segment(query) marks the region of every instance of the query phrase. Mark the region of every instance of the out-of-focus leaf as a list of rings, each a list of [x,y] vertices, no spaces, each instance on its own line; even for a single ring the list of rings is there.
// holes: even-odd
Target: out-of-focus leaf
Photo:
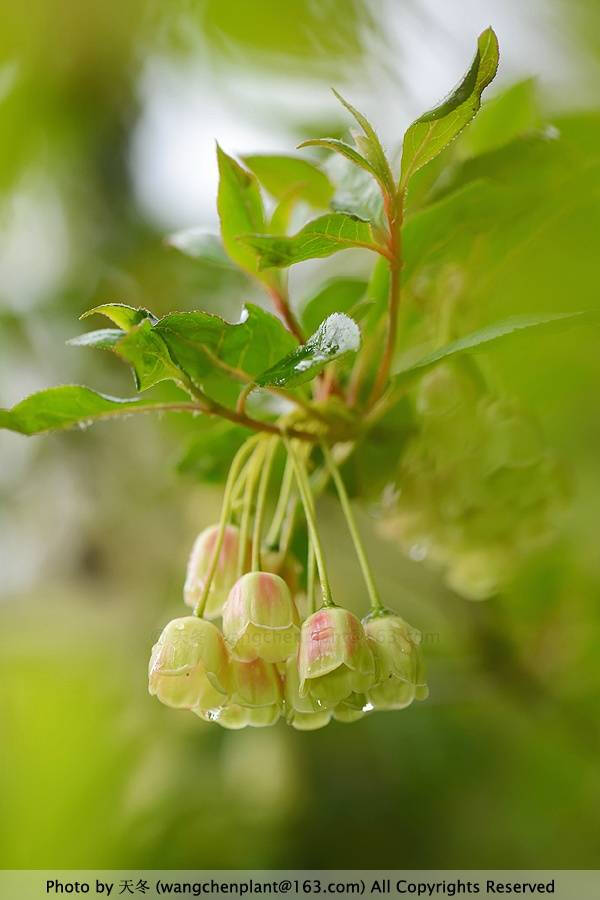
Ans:
[[[461,139],[461,150],[477,155],[496,149],[522,135],[532,131],[541,125],[541,117],[537,95],[535,79],[527,79],[513,85],[499,95],[483,104],[476,118]]]
[[[364,295],[367,285],[365,279],[346,277],[330,279],[317,293],[305,302],[301,316],[301,323],[305,332],[310,334],[315,331],[323,320],[335,312],[350,313],[353,308]]]
[[[339,155],[331,158],[328,164],[328,170],[335,185],[335,192],[330,205],[336,212],[340,212],[380,225],[383,220],[383,201],[381,192],[377,183],[370,174],[350,163]]]
[[[574,312],[521,315],[512,316],[504,320],[493,323],[458,339],[421,358],[406,368],[396,373],[393,378],[393,383],[398,384],[445,359],[465,353],[491,349],[495,344],[524,332],[538,331],[538,333],[560,331],[566,328],[588,324],[596,324],[600,323],[600,312],[592,310]]]
[[[243,239],[244,243],[253,248],[259,256],[259,268],[284,267],[309,259],[328,256],[341,250],[353,247],[372,247],[372,238],[369,225],[344,214],[338,213],[322,216],[310,222],[294,235],[290,237],[275,236],[262,234],[248,234]]]
[[[414,416],[413,407],[408,397],[404,394],[357,442],[354,450],[343,467],[344,478],[349,491],[363,500],[379,500],[385,487],[396,480],[399,462],[406,442],[413,432],[414,426]]]
[[[263,186],[276,200],[281,201],[293,191],[306,202],[318,208],[326,208],[333,194],[333,188],[326,174],[314,164],[301,158],[285,155],[258,154],[242,156],[243,161],[256,176]]]
[[[299,347],[256,378],[257,386],[282,386],[290,387],[302,384],[313,379],[327,363],[358,350],[360,346],[360,331],[356,322],[347,315],[340,313],[335,313],[326,319],[304,345]]]
[[[394,194],[395,188],[394,179],[386,156],[376,132],[366,117],[348,102],[334,89],[335,96],[357,121],[364,133],[364,138],[356,137],[355,141],[367,160],[381,185],[387,190],[390,195]]]
[[[386,312],[388,305],[390,273],[389,266],[384,258],[380,258],[376,263],[372,270],[370,279],[367,288],[367,298],[371,305],[365,326],[366,333],[371,330]]]
[[[258,184],[255,176],[243,168],[217,145],[217,154],[219,174],[219,182],[217,204],[221,227],[221,236],[225,250],[233,262],[253,276],[258,276],[258,270],[256,253],[247,243],[239,240],[241,236],[251,233],[262,233],[265,229],[265,221],[263,205]]]
[[[501,191],[488,181],[478,180],[470,183],[439,201],[426,207],[407,219],[402,230],[404,262],[402,277],[404,283],[408,283],[412,277],[426,265],[450,252],[453,258],[458,258],[461,244],[464,240],[470,242],[496,222],[499,206],[509,203],[510,197],[503,197]]]
[[[167,238],[166,243],[188,256],[208,264],[223,268],[235,268],[230,258],[225,251],[221,239],[218,235],[209,232],[204,228],[200,226],[181,230],[172,234]]]
[[[482,92],[493,79],[497,70],[499,56],[497,39],[493,30],[489,27],[479,36],[476,54],[471,67],[463,79],[446,100],[417,119],[409,128],[404,137],[401,168],[401,188],[406,186],[412,174],[438,155],[462,130],[472,119],[480,108]]]
[[[202,427],[194,438],[177,464],[178,471],[205,482],[220,482],[225,479],[232,459],[237,450],[248,436],[247,430],[224,420],[214,418],[212,419],[201,419]]]
[[[123,331],[128,331],[146,319],[156,322],[156,319],[150,311],[144,308],[136,308],[120,303],[110,303],[95,307],[87,311],[80,316],[82,320],[92,315],[99,314],[108,318]]]
[[[202,385],[207,377],[217,374],[222,378],[224,373],[218,365],[219,361],[233,369],[239,369],[248,375],[255,376],[293,349],[297,344],[296,340],[276,316],[252,304],[246,304],[238,323],[232,324],[218,316],[200,311],[168,314],[157,323],[155,329],[168,347],[172,357],[183,370],[198,384]]]
[[[152,412],[153,404],[145,404],[139,399],[122,399],[103,395],[83,386],[68,385],[55,387],[33,394],[26,398],[9,410],[0,409],[0,428],[11,430],[27,435],[71,428],[75,426],[84,427],[96,421],[127,415],[134,411],[147,410]]]

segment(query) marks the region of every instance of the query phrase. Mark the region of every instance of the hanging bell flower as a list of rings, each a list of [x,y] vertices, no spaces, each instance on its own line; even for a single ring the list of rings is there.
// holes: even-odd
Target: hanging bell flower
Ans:
[[[258,658],[251,661],[245,661],[231,660],[232,688],[231,703],[253,710],[269,710],[275,721],[281,713],[283,702],[283,694],[282,681],[275,666]],[[264,716],[270,715],[265,711]]]
[[[367,693],[368,702],[376,709],[385,710],[401,709],[411,704],[414,699],[424,700],[429,694],[425,681],[419,645],[421,638],[420,633],[413,629],[399,616],[391,612],[364,619],[365,631],[375,659],[375,683]]]
[[[354,692],[365,692],[371,687],[374,677],[374,660],[361,624],[351,612],[339,607],[324,607],[309,617],[302,625],[298,658],[300,682],[299,696],[309,696],[327,708],[333,708]]]
[[[240,535],[237,526],[228,525],[225,529],[216,569],[210,588],[204,613],[207,618],[217,618],[237,577]],[[214,551],[218,539],[219,525],[213,525],[203,530],[196,539],[189,558],[184,589],[185,604],[194,609],[201,597],[210,568]],[[244,557],[244,569],[250,566],[250,546],[248,542]]]
[[[333,709],[333,718],[337,721],[349,724],[357,721],[365,715],[366,709],[368,702],[365,694],[352,693]]]
[[[285,680],[284,692],[287,723],[297,730],[316,730],[329,724],[331,717],[331,711],[309,696],[300,696],[300,681],[296,658],[292,656],[286,663],[284,673]]]
[[[205,710],[198,708],[191,710],[205,721],[217,724],[229,730],[239,730],[245,727],[267,727],[276,723],[280,716],[280,708],[277,704],[259,708],[248,708],[232,703],[215,710]]]
[[[223,631],[233,656],[238,659],[248,661],[258,658],[270,663],[282,662],[296,653],[299,633],[299,617],[287,584],[280,576],[266,572],[251,572],[242,576],[234,585],[223,608]]]
[[[198,706],[206,709],[221,706],[227,701],[231,687],[231,676],[227,651],[223,638],[219,630],[208,621],[192,616],[173,619],[164,629],[158,641],[153,647],[149,667],[149,692],[169,707],[190,708]]]

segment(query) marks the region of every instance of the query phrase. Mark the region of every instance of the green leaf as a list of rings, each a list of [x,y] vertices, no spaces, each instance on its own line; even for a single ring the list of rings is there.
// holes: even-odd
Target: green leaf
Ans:
[[[323,369],[326,364],[358,350],[360,346],[360,331],[355,321],[345,314],[335,312],[325,320],[306,342],[256,378],[256,385],[263,386],[293,387],[311,380]]]
[[[499,55],[497,38],[493,30],[489,27],[479,36],[476,54],[471,67],[461,82],[445,101],[417,119],[409,128],[404,137],[402,157],[400,186],[405,187],[413,173],[437,156],[463,129],[475,116],[480,107],[482,92],[493,79],[497,71]]]
[[[338,213],[322,216],[310,222],[295,235],[288,237],[259,234],[246,235],[242,240],[254,249],[259,256],[259,267],[263,269],[271,267],[286,267],[308,259],[324,257],[350,247],[367,247],[373,249],[371,232],[368,224],[346,215]]]
[[[348,277],[340,277],[329,280],[316,294],[306,301],[302,309],[301,322],[303,330],[309,334],[315,331],[323,320],[334,312],[350,313],[353,308],[364,295],[366,290],[367,284],[364,279]]]
[[[225,252],[221,238],[217,235],[209,232],[201,226],[181,230],[168,236],[166,243],[188,256],[194,259],[200,260],[207,264],[228,269],[235,268],[230,258]]]
[[[221,227],[221,236],[225,250],[234,263],[253,276],[258,276],[257,260],[256,255],[249,245],[239,240],[240,236],[250,233],[260,233],[265,231],[265,219],[263,205],[257,180],[254,176],[243,168],[217,145],[217,154],[219,174],[219,182],[217,204]]]
[[[365,138],[355,138],[357,144],[363,153],[380,183],[390,195],[394,195],[395,191],[394,179],[386,156],[375,130],[365,116],[343,98],[334,88],[333,93],[339,101],[353,116],[363,130]]]
[[[326,174],[314,164],[303,159],[286,155],[247,155],[242,157],[243,161],[256,176],[264,187],[276,200],[281,201],[293,191],[297,197],[318,208],[327,208],[333,194],[333,188]]]
[[[117,343],[124,336],[125,332],[120,329],[103,329],[85,333],[67,341],[67,345],[72,346],[89,347],[114,351]]]
[[[91,309],[82,314],[79,318],[82,320],[92,315],[99,314],[108,318],[123,331],[128,331],[146,319],[156,322],[156,319],[150,311],[144,308],[136,308],[120,303],[110,303],[98,306]]]
[[[575,312],[516,315],[484,327],[460,338],[428,354],[406,368],[396,373],[392,379],[394,384],[398,384],[445,359],[464,353],[489,349],[505,339],[523,332],[535,330],[539,332],[559,331],[574,326],[600,322],[600,312],[593,310]]]
[[[138,391],[144,391],[164,380],[173,380],[181,384],[185,381],[184,374],[171,357],[167,346],[158,332],[156,327],[146,320],[123,337],[114,347],[114,351],[119,357],[132,366]]]
[[[296,340],[276,316],[252,304],[246,304],[238,323],[232,324],[215,315],[199,311],[168,314],[157,323],[155,330],[168,348],[171,358],[199,385],[204,386],[208,378],[215,376],[222,380],[226,373],[219,366],[219,362],[232,369],[238,369],[253,377],[296,347]]]
[[[185,381],[185,373],[180,370],[171,358],[168,348],[154,327],[152,320],[147,318],[127,332],[114,329],[106,329],[90,332],[71,339],[67,343],[72,346],[86,347],[109,350],[131,365],[137,390],[144,391],[165,380],[173,380],[182,385]]]
[[[26,398],[9,410],[0,409],[0,427],[27,435],[71,428],[75,426],[84,427],[96,421],[127,415],[134,411],[152,411],[152,405],[145,404],[137,399],[122,399],[103,395],[83,386],[67,385],[52,388],[33,394]]]
[[[371,163],[354,148],[340,139],[334,138],[319,138],[307,140],[298,145],[298,149],[314,146],[330,150],[339,154],[366,171],[377,179],[377,174]]]

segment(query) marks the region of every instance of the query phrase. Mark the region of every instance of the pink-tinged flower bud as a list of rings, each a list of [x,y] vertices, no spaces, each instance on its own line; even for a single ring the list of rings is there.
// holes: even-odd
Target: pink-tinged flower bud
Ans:
[[[309,617],[302,625],[298,658],[298,665],[300,680],[299,696],[309,696],[327,708],[333,708],[353,692],[365,692],[371,687],[374,677],[374,660],[361,624],[350,611],[337,607],[328,608],[324,607]]]
[[[217,618],[237,577],[240,534],[237,527],[229,525],[225,529],[217,566],[209,592],[204,615],[209,618]],[[195,608],[201,596],[210,567],[219,531],[219,526],[213,525],[203,530],[198,536],[191,551],[184,588],[184,598],[186,605]],[[245,554],[244,567],[250,567],[250,544],[248,543]]]
[[[372,618],[368,617],[364,622],[365,631],[375,659],[375,683],[367,693],[368,702],[376,709],[401,709],[409,705],[415,699],[425,699],[428,694],[419,647],[421,636],[419,632],[409,626],[401,617],[390,612]]]
[[[248,661],[258,658],[270,663],[281,662],[296,653],[299,633],[299,620],[296,608],[287,585],[281,577],[267,572],[252,572],[244,575],[235,583],[223,608],[223,631],[233,656],[238,659]]]
[[[204,708],[220,707],[227,701],[231,688],[231,676],[226,646],[220,631],[211,623],[193,616],[176,618],[165,627],[158,641],[153,647],[149,667],[149,693],[155,695],[166,705],[177,708],[191,708],[197,706]]]

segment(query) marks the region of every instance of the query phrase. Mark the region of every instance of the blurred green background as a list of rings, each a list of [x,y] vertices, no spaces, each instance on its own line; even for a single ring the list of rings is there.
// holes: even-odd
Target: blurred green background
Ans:
[[[574,498],[557,543],[530,560],[504,597],[473,605],[444,589],[439,575],[405,559],[377,536],[367,509],[360,517],[386,599],[424,632],[431,698],[409,709],[305,734],[284,727],[230,733],[159,705],[146,694],[148,650],[165,622],[180,613],[184,566],[195,533],[217,517],[220,490],[176,469],[197,422],[137,419],[39,439],[0,433],[0,735],[0,865],[7,868],[54,867],[598,867],[600,571],[599,532],[600,360],[597,331],[515,343],[487,362],[495,377],[535,413],[569,468]],[[81,329],[76,316],[105,299],[150,306],[156,313],[201,307],[235,317],[245,299],[258,299],[241,278],[225,269],[199,265],[164,247],[163,235],[173,229],[216,222],[214,138],[230,152],[291,150],[302,137],[342,131],[348,123],[327,89],[334,83],[375,121],[387,145],[394,148],[411,119],[438,100],[463,73],[479,30],[491,23],[499,33],[502,66],[485,115],[452,151],[466,161],[457,178],[482,174],[503,187],[512,214],[501,228],[470,232],[460,218],[449,228],[448,260],[459,261],[469,286],[464,322],[474,326],[517,311],[576,309],[598,305],[598,237],[600,230],[599,6],[592,0],[457,0],[287,0],[173,0],[168,4],[136,0],[40,0],[19,4],[0,3],[0,406],[50,384],[80,382],[123,397],[134,393],[128,374],[114,358],[64,346]],[[337,508],[325,500],[322,517],[336,595],[358,611],[365,602]],[[325,265],[301,264],[291,275],[292,296],[304,298],[325,272],[364,273],[369,260],[358,250]],[[506,146],[507,140],[540,127],[551,152],[538,158],[527,141]]]

